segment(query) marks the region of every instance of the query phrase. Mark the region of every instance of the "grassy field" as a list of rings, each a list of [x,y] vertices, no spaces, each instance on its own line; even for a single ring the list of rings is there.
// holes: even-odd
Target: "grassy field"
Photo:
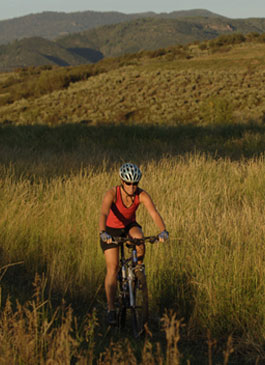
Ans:
[[[0,363],[7,364],[192,364],[260,364],[265,362],[265,316],[264,303],[265,289],[264,250],[265,222],[263,205],[265,198],[264,161],[265,139],[264,112],[264,45],[253,43],[218,49],[192,45],[189,49],[161,50],[116,60],[107,60],[92,69],[49,69],[21,70],[16,73],[0,75],[0,295]],[[166,222],[170,235],[170,242],[147,247],[145,260],[149,289],[151,314],[149,328],[152,335],[135,342],[129,331],[121,334],[107,327],[105,321],[106,304],[103,283],[105,272],[104,257],[98,243],[98,218],[102,197],[107,189],[119,183],[118,168],[124,161],[133,161],[144,171],[141,186],[149,192]],[[147,235],[158,232],[144,208],[139,207],[138,219]],[[30,88],[35,82],[44,88],[23,96],[19,87]],[[45,89],[43,73],[50,75],[50,86]],[[51,80],[61,80],[55,85]]]
[[[2,309],[0,353],[4,362],[8,353],[13,362],[30,363],[44,363],[50,359],[68,363],[75,358],[78,363],[101,363],[99,358],[115,358],[114,349],[121,356],[126,356],[130,345],[131,361],[135,355],[138,363],[143,362],[147,352],[155,365],[158,358],[171,365],[180,354],[170,349],[177,336],[167,338],[160,321],[166,310],[172,310],[176,317],[167,314],[168,331],[172,334],[179,330],[181,334],[178,350],[182,355],[182,361],[208,363],[208,352],[213,360],[225,363],[222,352],[228,356],[230,349],[235,351],[229,358],[242,361],[263,361],[265,313],[263,299],[265,294],[264,277],[264,213],[263,204],[265,199],[264,164],[264,129],[259,123],[247,125],[202,128],[186,127],[109,126],[65,125],[56,127],[42,126],[15,126],[3,125],[0,130],[1,143],[0,172],[1,218],[0,223],[1,257],[1,285]],[[143,343],[134,343],[129,333],[123,341],[117,333],[110,333],[104,322],[105,298],[102,285],[105,271],[104,258],[98,243],[98,216],[102,197],[107,188],[119,183],[117,171],[121,163],[128,160],[136,162],[143,171],[142,187],[149,191],[166,222],[171,235],[170,243],[147,247],[146,261],[151,307],[150,329],[154,336]],[[144,209],[140,208],[138,217],[147,235],[158,232]],[[34,342],[33,348],[26,354],[18,339],[21,334]],[[110,341],[114,341],[113,352],[104,354]],[[160,343],[161,352],[155,356],[156,343]],[[13,346],[6,345],[12,337],[17,339]],[[22,307],[13,306],[16,298],[22,303]],[[14,309],[9,309],[8,294]],[[33,287],[36,272],[40,276]],[[218,345],[210,347],[215,338]],[[70,304],[74,311],[67,309]],[[33,295],[33,302],[28,302]]]

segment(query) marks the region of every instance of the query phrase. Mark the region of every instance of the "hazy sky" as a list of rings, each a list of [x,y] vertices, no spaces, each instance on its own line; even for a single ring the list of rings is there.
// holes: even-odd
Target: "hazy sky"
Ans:
[[[158,13],[163,12],[171,12],[177,10],[200,9],[206,9],[224,16],[235,18],[258,17],[265,17],[265,4],[264,0],[181,0],[177,1],[169,0],[97,0],[12,0],[0,0],[0,20],[8,19],[25,15],[32,13],[38,13],[46,11],[74,12],[87,10],[102,11],[119,11],[125,13],[136,13],[148,11],[153,11]]]

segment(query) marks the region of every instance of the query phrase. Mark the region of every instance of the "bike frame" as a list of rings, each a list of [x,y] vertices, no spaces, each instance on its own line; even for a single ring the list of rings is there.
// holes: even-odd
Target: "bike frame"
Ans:
[[[122,288],[126,290],[126,281],[128,282],[129,296],[130,307],[134,307],[135,305],[135,300],[133,290],[133,282],[135,279],[135,275],[134,271],[136,266],[138,262],[137,254],[136,245],[132,245],[132,253],[130,257],[126,259],[125,257],[124,250],[124,244],[121,244],[120,249],[121,256],[120,259],[120,265],[122,276]]]
[[[134,325],[133,323],[135,337],[139,337],[140,332],[143,332],[144,328],[142,328],[138,331],[134,328],[138,326],[136,316],[136,311],[142,309],[139,307],[137,307],[136,289],[139,281],[135,272],[138,262],[137,251],[136,246],[142,244],[147,241],[153,243],[158,240],[158,236],[149,236],[141,239],[123,238],[115,238],[114,242],[120,246],[120,258],[119,275],[118,279],[120,283],[120,306],[119,310],[124,316],[123,322],[125,322],[126,310],[131,309],[134,320]],[[142,263],[141,269],[141,277],[144,282],[145,286],[145,297],[146,295],[145,311],[146,317],[148,313],[148,305],[147,290],[145,274],[144,266]],[[124,246],[125,242],[128,248],[131,249],[131,255],[127,258],[125,257]],[[120,326],[120,327],[124,327],[124,323]]]

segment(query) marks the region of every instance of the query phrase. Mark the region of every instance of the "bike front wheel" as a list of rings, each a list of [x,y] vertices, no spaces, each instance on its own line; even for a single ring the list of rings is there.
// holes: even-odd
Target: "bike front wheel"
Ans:
[[[118,326],[121,330],[122,329],[125,327],[126,319],[126,313],[128,307],[129,309],[129,292],[123,288],[122,289],[122,284],[123,283],[119,282],[119,295],[118,314]]]
[[[135,305],[132,309],[132,322],[134,337],[138,337],[144,333],[148,320],[148,292],[146,278],[145,274],[141,271],[137,271],[135,274],[136,278],[133,284],[133,288],[135,301]]]

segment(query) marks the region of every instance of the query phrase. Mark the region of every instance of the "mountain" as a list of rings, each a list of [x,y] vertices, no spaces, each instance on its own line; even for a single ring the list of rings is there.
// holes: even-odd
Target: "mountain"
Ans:
[[[216,17],[221,17],[218,15],[205,10],[195,9],[196,10],[182,11],[177,11],[170,13],[157,14],[152,12],[133,14],[126,14],[118,12],[99,12],[89,11],[69,13],[57,12],[45,12],[37,14],[32,14],[25,16],[7,20],[0,21],[0,44],[5,44],[14,40],[29,37],[41,37],[49,39],[54,39],[60,36],[79,32],[101,26],[115,24],[141,18],[152,17],[175,18],[191,16]]]
[[[134,20],[129,22],[105,26],[59,38],[56,43],[68,49],[76,48],[75,49],[88,47],[99,51],[106,57],[114,57],[129,53],[134,53],[143,50],[153,50],[178,44],[186,44],[191,42],[212,39],[223,33],[230,33],[234,31],[235,27],[228,21],[221,18],[202,18],[196,17],[176,19],[166,18],[160,18],[146,18]]]
[[[144,13],[150,17],[144,17],[116,24],[100,26],[77,33],[61,36],[52,40],[37,37],[25,38],[0,46],[0,71],[6,71],[21,67],[44,65],[55,65],[64,66],[94,63],[105,57],[115,57],[147,50],[155,50],[176,45],[185,45],[199,41],[211,40],[223,34],[243,33],[241,34],[253,33],[260,34],[265,32],[265,18],[245,19],[230,19],[201,10],[195,10],[188,12],[177,12],[166,14]]]
[[[60,37],[54,41],[69,50],[78,52],[78,48],[84,50],[87,48],[96,50],[106,57],[114,57],[130,53],[134,53],[144,50],[153,50],[178,44],[183,45],[197,41],[211,40],[222,34],[243,33],[241,34],[254,33],[261,33],[265,32],[265,18],[256,19],[236,19],[234,20],[219,16],[215,17],[213,14],[206,16],[189,16],[194,12],[188,13],[189,17],[182,13],[178,18],[174,18],[172,13],[161,16],[137,19],[112,25],[107,25],[67,36]],[[202,14],[198,10],[194,14]]]

